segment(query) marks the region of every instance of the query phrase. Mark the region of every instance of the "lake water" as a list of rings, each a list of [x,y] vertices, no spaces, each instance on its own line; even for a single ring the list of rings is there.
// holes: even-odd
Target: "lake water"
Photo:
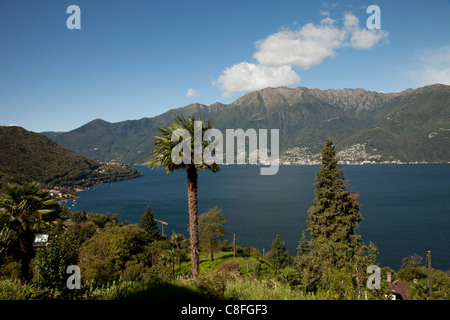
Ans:
[[[380,267],[389,266],[395,270],[400,268],[402,259],[416,253],[423,257],[424,264],[428,249],[432,254],[432,267],[444,270],[450,270],[450,164],[435,165],[342,165],[349,190],[361,193],[358,200],[362,205],[360,210],[364,218],[357,230],[367,245],[371,240],[379,249]],[[320,166],[280,166],[278,173],[272,176],[260,176],[259,166],[222,166],[218,173],[199,172],[198,191],[199,215],[214,206],[218,206],[226,220],[227,239],[231,242],[235,233],[237,245],[255,247],[261,251],[269,251],[273,240],[278,234],[292,255],[296,255],[296,250],[302,231],[306,229],[307,211],[313,201],[315,176]],[[167,175],[164,170],[152,170],[144,166],[137,166],[138,170],[143,173],[143,177],[131,180],[101,185],[79,193],[79,198],[65,203],[73,211],[80,211],[104,213],[117,213],[120,221],[138,223],[147,205],[151,205],[156,219],[169,223],[164,228],[164,233],[170,236],[172,231],[188,235],[187,177],[184,170]]]

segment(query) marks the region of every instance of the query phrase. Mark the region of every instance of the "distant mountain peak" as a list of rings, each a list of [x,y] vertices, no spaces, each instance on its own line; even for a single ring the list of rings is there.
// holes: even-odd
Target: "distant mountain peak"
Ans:
[[[93,125],[100,124],[109,124],[111,123],[107,121],[100,118],[96,118],[98,119],[95,119],[89,122],[88,124],[95,124]]]

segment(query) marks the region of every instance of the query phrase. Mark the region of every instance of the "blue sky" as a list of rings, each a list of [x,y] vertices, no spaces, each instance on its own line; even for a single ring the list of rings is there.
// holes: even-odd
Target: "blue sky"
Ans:
[[[374,1],[230,0],[131,1],[73,0],[36,1],[0,0],[0,125],[16,124],[33,131],[70,131],[98,117],[111,122],[155,116],[173,108],[178,108],[196,102],[208,105],[217,102],[230,103],[247,92],[273,86],[320,88],[362,88],[375,91],[394,92],[434,83],[450,84],[450,2],[442,0],[420,1]],[[68,30],[66,21],[71,15],[65,11],[72,3],[81,9],[81,29]],[[365,12],[369,5],[377,5],[380,9],[381,30],[368,30],[366,20],[372,15]]]

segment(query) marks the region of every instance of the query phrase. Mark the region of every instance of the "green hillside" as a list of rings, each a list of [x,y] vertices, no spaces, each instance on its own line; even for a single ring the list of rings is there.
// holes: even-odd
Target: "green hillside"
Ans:
[[[375,150],[387,159],[397,159],[403,161],[433,161],[450,162],[450,86],[431,86],[416,90],[409,101],[397,105],[380,121],[368,127],[341,141],[340,147],[360,142],[366,142],[369,150]]]
[[[76,187],[84,187],[104,182],[121,180],[136,177],[140,175],[136,169],[128,166],[108,165],[89,159],[59,145],[49,138],[41,134],[28,131],[20,127],[13,126],[5,127],[3,125],[0,129],[0,189],[8,182],[22,183],[34,180],[39,182],[45,186]]]

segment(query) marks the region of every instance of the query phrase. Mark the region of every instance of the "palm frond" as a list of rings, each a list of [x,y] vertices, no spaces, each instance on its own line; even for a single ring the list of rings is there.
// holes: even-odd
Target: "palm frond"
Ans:
[[[32,229],[41,228],[43,222],[42,215],[55,211],[49,207],[53,203],[58,199],[50,197],[49,193],[43,190],[39,183],[35,182],[31,182],[23,185],[8,185],[0,201],[0,220],[5,223],[8,224],[14,223],[15,224],[19,223],[25,229],[29,227]]]
[[[152,158],[148,161],[147,165],[152,168],[159,168],[164,167],[168,174],[175,170],[182,169],[186,169],[186,163],[177,164],[173,162],[172,155],[172,151],[182,140],[182,136],[177,140],[173,141],[171,137],[175,136],[176,138],[175,132],[180,129],[188,132],[191,137],[190,151],[191,153],[190,157],[192,165],[194,162],[194,149],[200,147],[195,144],[194,138],[195,128],[195,121],[201,121],[202,121],[202,125],[201,130],[202,136],[207,130],[212,128],[213,120],[209,120],[205,125],[201,118],[196,120],[194,117],[187,119],[182,116],[178,116],[175,121],[166,128],[158,128],[158,131],[162,134],[159,136],[155,136],[154,146],[151,153]],[[205,163],[202,156],[202,164],[195,164],[197,169],[203,171],[208,169],[214,172],[219,171],[219,167],[216,163],[210,164]],[[208,144],[202,140],[201,145],[202,149]],[[180,157],[181,159],[184,155],[180,153]]]

